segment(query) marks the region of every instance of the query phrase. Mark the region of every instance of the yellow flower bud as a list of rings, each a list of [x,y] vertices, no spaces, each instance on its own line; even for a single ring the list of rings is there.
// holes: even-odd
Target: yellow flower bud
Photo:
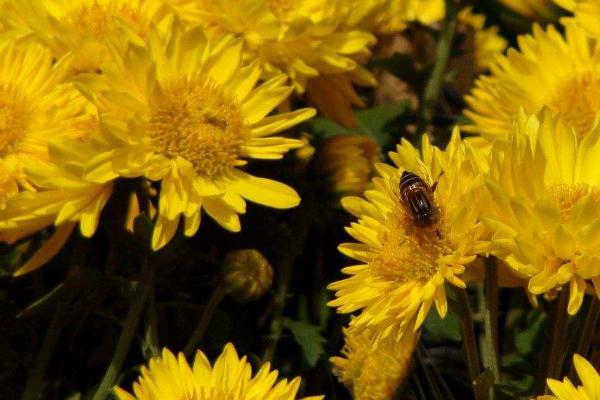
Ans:
[[[372,139],[366,136],[352,135],[339,135],[327,139],[318,152],[314,164],[317,174],[325,178],[323,184],[326,191],[347,195],[354,195],[361,194],[367,187],[374,173],[374,164],[380,160],[380,148]]]
[[[273,270],[268,260],[258,251],[254,249],[243,249],[228,252],[225,258],[222,279],[222,283],[226,292],[240,301],[249,301],[257,299],[265,293],[270,288],[273,278]]]

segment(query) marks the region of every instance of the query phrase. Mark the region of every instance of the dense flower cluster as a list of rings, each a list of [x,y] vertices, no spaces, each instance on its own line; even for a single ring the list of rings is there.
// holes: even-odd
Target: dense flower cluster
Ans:
[[[425,134],[420,152],[404,141],[389,156],[395,166],[377,164],[378,174],[362,197],[345,197],[341,204],[357,219],[346,230],[358,242],[339,245],[340,252],[360,262],[341,271],[350,277],[328,285],[338,297],[328,304],[343,313],[354,313],[344,352],[348,359],[332,358],[341,380],[352,390],[360,379],[355,377],[357,368],[351,366],[358,348],[372,347],[372,355],[389,347],[390,336],[401,342],[419,329],[433,304],[442,318],[447,310],[445,282],[461,288],[467,287],[461,275],[477,276],[477,268],[471,264],[477,256],[496,256],[510,267],[499,280],[521,281],[531,299],[542,293],[550,297],[569,290],[567,312],[573,315],[580,309],[586,293],[600,297],[600,258],[596,251],[600,211],[598,171],[598,126],[600,106],[596,92],[599,80],[597,35],[594,31],[600,18],[596,2],[564,2],[563,6],[575,12],[575,17],[563,19],[565,34],[550,24],[545,30],[534,24],[533,34],[518,37],[519,50],[509,49],[507,55],[498,55],[507,43],[497,42],[498,50],[477,56],[483,67],[490,66],[491,75],[481,75],[467,99],[466,115],[470,120],[464,131],[478,133],[480,137],[462,141],[456,131],[445,151],[431,146]],[[483,20],[464,8],[458,19],[475,28],[480,40],[484,39]],[[534,17],[533,12],[525,14],[526,7],[543,11],[541,4],[532,2],[518,6],[527,17]],[[435,218],[422,220],[416,219],[418,212],[434,212]],[[407,173],[418,175],[409,183],[402,183]],[[392,383],[394,374],[390,373],[378,381]],[[388,398],[394,389],[385,394],[374,398]],[[547,16],[552,13],[547,3]]]
[[[397,395],[409,372],[425,321],[432,312],[445,319],[449,306],[449,289],[467,299],[466,287],[481,278],[482,259],[494,257],[499,269],[483,268],[487,284],[521,286],[534,304],[540,294],[550,301],[559,296],[571,316],[586,308],[585,297],[600,298],[600,28],[600,2],[596,0],[500,0],[525,20],[556,21],[516,37],[517,46],[504,52],[510,41],[471,7],[455,10],[444,0],[0,0],[0,241],[18,247],[24,244],[9,271],[16,277],[35,271],[55,257],[74,235],[94,240],[97,232],[116,224],[132,233],[151,257],[175,240],[201,233],[203,215],[228,232],[241,232],[249,202],[273,209],[292,209],[301,203],[300,193],[316,197],[325,194],[355,219],[345,229],[351,239],[337,248],[352,261],[328,287],[332,295],[323,302],[342,314],[351,314],[340,356],[330,358],[334,373],[356,400],[385,400]],[[278,372],[265,362],[255,375],[245,356],[240,359],[230,343],[212,365],[200,350],[191,364],[166,349],[143,369],[131,392],[114,387],[119,400],[181,399],[294,400],[300,390],[300,378],[277,381]],[[247,303],[267,294],[286,266],[272,264],[262,252],[242,247],[227,251],[211,284],[215,291],[201,322],[227,294]],[[410,63],[415,74],[435,73],[438,77],[424,83],[416,111],[409,106],[374,130],[364,126],[356,109],[367,106],[380,72],[372,67]],[[443,95],[460,98],[451,118],[444,118],[444,133],[436,137],[434,112],[454,105],[432,103],[452,74],[445,74],[449,59],[468,48],[476,81],[464,99],[455,87]],[[419,49],[436,55],[430,65],[420,65],[419,54],[372,58],[378,44],[441,29],[437,49]],[[582,356],[573,358],[583,386],[552,380],[547,382],[554,395],[538,399],[600,399],[598,373]],[[306,323],[283,318],[290,269],[274,295],[272,336],[280,337],[285,326],[303,346],[323,332],[311,325],[304,337],[293,329]],[[296,180],[275,169],[292,149],[301,161],[290,168],[307,174]],[[311,237],[310,219],[323,208],[313,206],[302,224]],[[137,216],[147,223],[148,235],[136,237]],[[399,137],[387,133],[395,123],[410,125]],[[457,35],[473,43],[451,44]],[[558,21],[557,6],[570,13]],[[415,33],[407,27],[430,25]],[[464,126],[447,127],[462,118]],[[463,323],[470,317],[466,301]],[[319,112],[321,121],[307,123]],[[399,81],[404,71],[394,71]]]

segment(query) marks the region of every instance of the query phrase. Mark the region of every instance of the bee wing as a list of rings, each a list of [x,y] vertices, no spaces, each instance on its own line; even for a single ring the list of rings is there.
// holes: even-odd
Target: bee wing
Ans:
[[[444,171],[442,166],[436,163],[438,168],[439,168],[439,172],[436,177],[434,181],[429,170],[423,162],[419,162],[418,166],[420,175],[425,182],[430,186],[432,192],[434,192],[437,186],[439,179],[444,175]]]
[[[418,171],[413,172],[420,176],[427,185],[431,187],[433,186],[434,182],[430,173],[428,169],[423,162],[419,161],[417,165],[417,167]]]

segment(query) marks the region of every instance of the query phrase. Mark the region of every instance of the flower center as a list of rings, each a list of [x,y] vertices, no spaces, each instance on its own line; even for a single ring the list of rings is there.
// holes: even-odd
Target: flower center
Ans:
[[[557,184],[546,187],[546,195],[554,202],[558,205],[561,211],[561,216],[563,221],[569,218],[573,208],[578,201],[583,197],[591,193],[595,201],[600,207],[600,188],[582,183],[578,184]]]
[[[119,17],[126,21],[134,29],[139,27],[140,25],[138,12],[126,4],[117,4],[101,5],[96,2],[90,5],[84,5],[66,18],[67,22],[79,33],[81,37],[91,37],[97,40],[103,39],[106,35],[116,31],[116,27],[113,21],[113,17]]]
[[[23,101],[15,100],[15,96],[11,93],[1,88],[0,89],[0,157],[5,157],[16,151],[21,140],[24,137],[27,125],[27,120],[26,116],[28,115],[27,109]]]
[[[387,232],[382,248],[377,257],[370,261],[370,265],[378,272],[390,279],[394,279],[400,283],[414,281],[425,283],[431,279],[438,270],[437,260],[450,250],[444,238],[445,229],[442,212],[439,220],[432,227],[417,227],[410,216],[401,211],[397,211],[398,218],[395,225]]]
[[[554,112],[560,113],[566,124],[574,128],[578,137],[581,138],[588,134],[593,125],[594,119],[596,112],[600,111],[600,79],[595,75],[590,73],[586,73],[581,75],[567,79],[560,84],[551,98],[549,105]]]
[[[76,8],[61,19],[60,25],[66,27],[64,35],[69,35],[63,40],[68,40],[71,44],[66,44],[64,48],[58,49],[64,51],[73,51],[76,56],[73,68],[79,72],[97,72],[100,66],[110,57],[105,42],[111,38],[117,38],[122,36],[113,18],[118,17],[124,20],[130,28],[134,30],[140,36],[145,37],[147,22],[137,10],[120,1],[112,1],[107,4],[99,4],[95,1]]]
[[[149,124],[149,132],[155,152],[171,159],[182,157],[191,163],[199,177],[212,178],[220,175],[227,169],[240,164],[239,158],[242,152],[242,146],[248,134],[241,112],[234,98],[227,95],[215,82],[183,79],[167,87],[161,95],[160,103],[152,109]]]

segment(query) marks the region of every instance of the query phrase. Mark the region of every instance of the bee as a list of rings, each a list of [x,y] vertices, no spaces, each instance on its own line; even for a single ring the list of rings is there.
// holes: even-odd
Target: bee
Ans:
[[[401,201],[408,214],[411,215],[415,224],[420,227],[427,227],[431,226],[437,222],[439,215],[439,209],[435,205],[433,197],[437,182],[430,186],[421,178],[412,172],[404,171],[400,177],[399,186],[399,192]]]

